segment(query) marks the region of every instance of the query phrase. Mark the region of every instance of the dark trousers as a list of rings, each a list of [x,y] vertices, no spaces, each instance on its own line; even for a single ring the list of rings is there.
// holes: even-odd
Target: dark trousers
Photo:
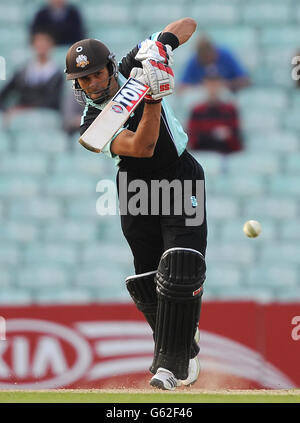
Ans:
[[[168,249],[175,247],[191,248],[201,252],[205,256],[207,241],[207,228],[205,199],[204,172],[201,166],[188,152],[184,152],[175,165],[160,173],[142,176],[120,169],[117,176],[117,186],[120,199],[120,191],[128,188],[131,183],[137,180],[142,180],[148,188],[148,215],[139,214],[133,215],[129,209],[126,214],[121,215],[121,224],[123,233],[131,249],[134,259],[135,272],[138,274],[156,270],[163,252]],[[151,183],[163,180],[170,182],[175,180],[180,182],[182,187],[182,195],[175,195],[174,191],[170,190],[170,213],[165,215],[162,203],[166,194],[163,188],[160,193],[159,215],[151,215],[151,205],[153,201],[153,195],[151,195]],[[185,212],[184,201],[192,201],[195,211],[204,217],[199,223],[195,218],[195,224],[188,226],[186,220],[192,217]],[[137,192],[127,192],[126,196],[128,205]],[[196,181],[202,181],[203,191],[199,197]],[[182,212],[179,216],[176,210],[179,200],[182,204]],[[185,185],[192,188],[185,190]],[[188,185],[187,181],[191,181]]]

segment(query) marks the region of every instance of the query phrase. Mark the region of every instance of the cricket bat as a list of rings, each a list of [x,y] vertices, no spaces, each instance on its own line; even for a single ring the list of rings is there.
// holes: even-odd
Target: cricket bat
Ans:
[[[117,131],[121,128],[150,89],[150,87],[131,77],[130,77],[110,101],[84,133],[80,137],[79,142],[87,149],[99,154],[106,144],[110,141]]]

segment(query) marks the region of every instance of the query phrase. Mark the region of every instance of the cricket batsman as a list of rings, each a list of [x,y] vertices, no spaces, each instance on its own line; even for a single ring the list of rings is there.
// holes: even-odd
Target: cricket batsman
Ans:
[[[196,22],[190,18],[184,18],[169,24],[160,32],[153,35],[136,46],[117,64],[113,55],[103,42],[93,39],[80,40],[71,46],[66,57],[66,74],[68,80],[72,80],[76,98],[85,104],[80,131],[81,136],[130,76],[148,85],[151,89],[126,122],[114,135],[101,152],[117,161],[118,171],[116,181],[120,200],[126,190],[127,212],[121,214],[121,224],[123,233],[131,249],[134,261],[135,275],[127,277],[126,285],[130,295],[136,306],[144,315],[152,329],[155,347],[153,360],[150,370],[152,374],[150,385],[163,390],[174,390],[180,385],[188,386],[196,382],[200,371],[198,337],[201,303],[206,270],[205,259],[207,236],[204,178],[204,173],[201,166],[186,149],[188,138],[169,105],[166,97],[174,92],[174,74],[172,69],[174,50],[189,40],[196,29]],[[136,214],[129,207],[135,193],[128,190],[129,184],[138,180],[147,185],[148,212]],[[182,192],[172,191],[169,196],[168,213],[164,207],[166,192],[162,190],[159,205],[150,188],[154,182],[179,183]],[[195,214],[201,215],[202,219],[195,219],[194,224],[186,224],[191,215],[179,203],[191,204]],[[197,189],[201,182],[203,188],[201,192]]]

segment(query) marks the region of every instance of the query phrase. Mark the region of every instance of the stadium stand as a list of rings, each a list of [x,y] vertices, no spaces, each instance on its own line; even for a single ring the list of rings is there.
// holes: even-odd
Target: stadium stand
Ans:
[[[245,150],[226,158],[214,153],[194,153],[206,171],[208,223],[207,276],[205,291],[206,298],[219,299],[291,300],[300,299],[300,183],[300,121],[299,117],[300,95],[291,76],[291,58],[300,46],[300,6],[296,0],[265,1],[255,0],[236,0],[201,2],[197,0],[153,0],[150,6],[143,0],[119,0],[112,2],[91,0],[77,1],[86,22],[90,37],[101,39],[111,47],[118,59],[139,40],[160,29],[168,22],[189,15],[199,22],[198,32],[208,32],[215,41],[232,48],[248,68],[254,85],[237,94],[235,100],[240,108],[246,145]],[[99,179],[114,182],[116,170],[113,162],[85,150],[78,144],[76,135],[70,139],[62,130],[60,116],[54,112],[36,111],[20,115],[0,132],[0,304],[63,303],[129,300],[123,279],[133,273],[131,253],[122,235],[118,216],[99,216],[96,211],[96,204],[100,194],[95,190]],[[0,5],[0,53],[6,60],[7,76],[31,55],[28,45],[28,25],[35,11],[43,4],[43,0],[14,0],[14,2]],[[202,95],[194,91],[183,95],[176,94],[167,100],[178,110],[178,117],[184,125],[190,108]],[[195,37],[175,54],[175,75],[180,73],[185,60],[195,49]],[[250,219],[259,220],[263,229],[259,238],[247,239],[242,231],[243,222]],[[66,49],[60,47],[55,50],[54,57],[63,69]],[[183,107],[175,107],[181,100]]]

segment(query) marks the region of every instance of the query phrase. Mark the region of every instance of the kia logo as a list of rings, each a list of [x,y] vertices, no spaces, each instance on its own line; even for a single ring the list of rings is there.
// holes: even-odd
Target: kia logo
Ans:
[[[49,321],[32,319],[8,319],[6,322],[6,341],[0,342],[0,389],[48,389],[60,387],[68,385],[84,376],[92,361],[92,356],[89,343],[75,331],[67,327]],[[69,351],[67,357],[65,351]]]

